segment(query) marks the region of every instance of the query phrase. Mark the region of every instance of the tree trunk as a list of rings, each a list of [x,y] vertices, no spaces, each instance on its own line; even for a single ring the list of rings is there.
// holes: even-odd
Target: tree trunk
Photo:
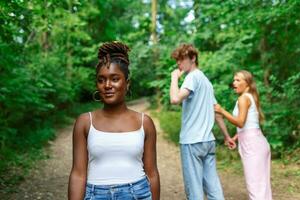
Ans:
[[[268,65],[269,65],[268,50],[268,48],[266,34],[265,32],[260,41],[260,43],[259,48],[261,56],[261,60],[262,66],[264,70],[264,85],[268,87],[270,83],[269,83],[270,69]]]
[[[151,31],[151,35],[150,39],[152,43],[153,47],[152,50],[152,58],[153,64],[157,73],[157,67],[159,56],[159,51],[157,47],[158,40],[157,38],[156,25],[157,19],[156,21],[157,13],[157,0],[152,0],[151,9],[152,16]],[[159,111],[161,108],[161,93],[160,89],[158,87],[154,90],[156,90],[156,103]],[[157,79],[160,79],[160,77],[157,77]]]
[[[68,34],[67,37],[66,45],[67,53],[66,68],[67,66],[66,72],[66,76],[68,80],[70,80],[72,75],[73,61],[72,55],[71,40],[70,34]],[[72,15],[72,1],[70,0],[66,2],[68,3],[69,14]],[[71,32],[71,28],[68,24],[67,26],[69,30],[67,31],[70,32]]]
[[[152,12],[150,13],[152,13],[152,17],[151,32],[151,40],[155,46],[157,44],[157,40],[156,25],[157,8],[157,0],[152,0],[151,8]]]

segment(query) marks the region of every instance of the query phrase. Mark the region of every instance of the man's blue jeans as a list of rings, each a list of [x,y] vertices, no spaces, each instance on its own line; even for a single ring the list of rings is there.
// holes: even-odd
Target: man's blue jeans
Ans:
[[[220,181],[216,170],[215,147],[215,141],[211,141],[207,142],[201,142],[193,144],[180,144],[181,158],[184,182],[186,195],[188,200],[204,200],[204,192],[207,196],[207,200],[224,200],[224,197]]]

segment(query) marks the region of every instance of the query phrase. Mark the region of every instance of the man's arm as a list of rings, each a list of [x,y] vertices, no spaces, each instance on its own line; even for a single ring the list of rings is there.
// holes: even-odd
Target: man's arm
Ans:
[[[178,69],[175,69],[171,74],[171,78],[170,95],[170,100],[171,104],[180,104],[183,100],[189,96],[190,92],[189,90],[184,88],[185,89],[180,89],[178,85],[178,81],[181,76],[182,76],[183,72]]]
[[[236,148],[236,144],[232,138],[231,138],[229,134],[222,115],[218,113],[215,113],[215,119],[218,125],[221,130],[221,131],[223,134],[225,142],[225,144],[229,146],[230,149],[232,149]]]

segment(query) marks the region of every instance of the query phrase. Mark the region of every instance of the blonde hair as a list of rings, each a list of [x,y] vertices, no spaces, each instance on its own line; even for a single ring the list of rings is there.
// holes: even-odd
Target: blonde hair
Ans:
[[[247,83],[249,88],[248,92],[253,95],[257,109],[259,113],[259,120],[261,123],[263,122],[265,118],[260,105],[259,95],[256,84],[253,78],[253,76],[249,71],[243,70],[241,70],[237,72],[236,71],[235,75],[242,74],[243,78],[246,82]]]

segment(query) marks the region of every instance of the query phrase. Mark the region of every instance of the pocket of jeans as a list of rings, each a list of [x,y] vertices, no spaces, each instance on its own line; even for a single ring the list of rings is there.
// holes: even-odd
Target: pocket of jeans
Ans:
[[[141,192],[141,193],[139,192],[135,192],[135,195],[133,196],[135,196],[137,200],[151,200],[152,199],[152,195],[150,191],[145,191],[147,192]]]
[[[89,187],[86,187],[85,195],[84,200],[90,200],[91,198],[91,192]]]
[[[90,193],[86,193],[84,199],[85,200],[91,200],[91,194]]]
[[[150,186],[148,182],[149,181],[145,181],[140,184],[133,187],[134,195],[137,198],[135,199],[142,200],[151,200],[151,194],[152,196]]]
[[[210,141],[208,142],[209,148],[208,154],[211,155],[215,155],[216,150],[216,146],[215,141]]]

